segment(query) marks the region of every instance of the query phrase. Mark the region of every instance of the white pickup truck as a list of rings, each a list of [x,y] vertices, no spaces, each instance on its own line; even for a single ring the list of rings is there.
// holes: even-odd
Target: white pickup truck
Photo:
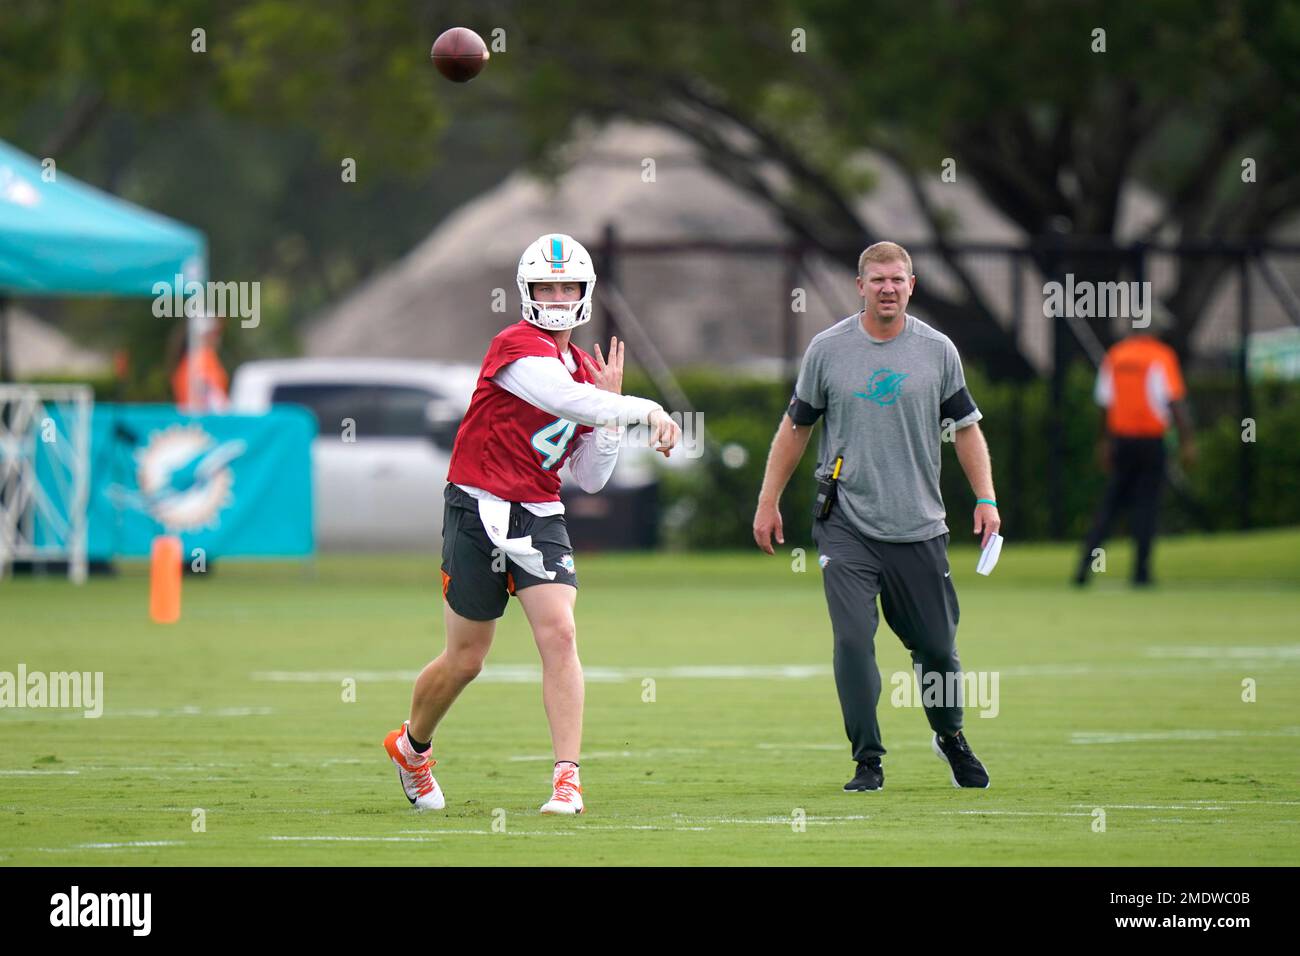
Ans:
[[[455,431],[467,408],[477,379],[477,367],[426,361],[374,359],[292,359],[247,362],[236,369],[231,388],[231,411],[253,414],[266,411],[274,404],[294,403],[313,411],[319,427],[312,451],[316,545],[325,550],[402,550],[437,551],[441,543],[443,492]]]

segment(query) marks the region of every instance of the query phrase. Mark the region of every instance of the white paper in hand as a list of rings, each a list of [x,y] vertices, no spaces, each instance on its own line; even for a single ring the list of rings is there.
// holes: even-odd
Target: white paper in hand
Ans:
[[[977,565],[977,573],[987,576],[992,572],[999,559],[1003,540],[1001,534],[993,533],[982,552]]]

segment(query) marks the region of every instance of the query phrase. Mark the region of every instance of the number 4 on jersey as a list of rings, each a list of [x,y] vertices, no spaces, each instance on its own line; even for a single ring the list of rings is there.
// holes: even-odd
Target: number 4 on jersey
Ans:
[[[541,465],[544,469],[551,469],[563,457],[568,446],[572,440],[578,423],[564,419],[558,419],[533,434],[531,441],[532,447],[544,456]]]

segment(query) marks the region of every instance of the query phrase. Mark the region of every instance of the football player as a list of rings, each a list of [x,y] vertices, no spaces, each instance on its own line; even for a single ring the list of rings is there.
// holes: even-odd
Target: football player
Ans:
[[[601,490],[613,471],[625,425],[646,424],[657,449],[667,456],[681,438],[680,428],[655,401],[621,394],[625,346],[614,337],[606,357],[596,345],[594,358],[571,343],[572,329],[590,320],[596,275],[588,251],[568,235],[548,233],[529,245],[519,260],[517,280],[522,302],[522,320],[495,335],[484,359],[472,400],[455,439],[445,494],[442,563],[446,647],[416,679],[409,719],[384,740],[408,801],[418,809],[443,809],[444,795],[432,775],[431,740],[436,727],[459,694],[480,671],[510,594],[518,598],[534,635],[542,661],[543,698],[555,755],[551,796],[540,812],[573,815],[584,811],[579,772],[584,686],[577,650],[574,613],[577,577],[560,495],[560,469],[567,464],[574,479],[588,494]]]

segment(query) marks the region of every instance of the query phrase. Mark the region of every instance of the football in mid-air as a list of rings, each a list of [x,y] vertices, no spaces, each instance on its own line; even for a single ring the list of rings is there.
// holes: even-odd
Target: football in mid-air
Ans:
[[[472,30],[462,27],[455,27],[445,31],[436,38],[431,51],[431,58],[442,75],[453,82],[464,83],[472,79],[480,73],[491,55],[481,37]]]

